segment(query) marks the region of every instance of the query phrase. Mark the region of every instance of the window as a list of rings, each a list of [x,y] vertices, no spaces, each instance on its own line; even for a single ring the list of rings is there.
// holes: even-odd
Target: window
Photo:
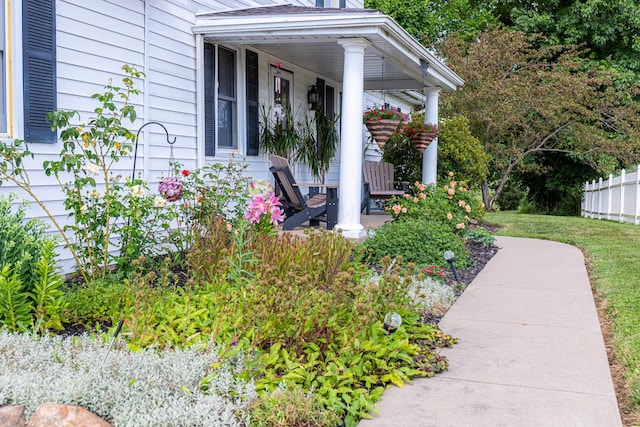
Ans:
[[[238,149],[238,137],[237,132],[238,126],[237,57],[236,51],[223,47],[205,43],[204,55],[205,121],[205,156],[215,156],[217,148],[230,149]]]
[[[237,148],[237,116],[236,71],[236,54],[234,51],[221,47],[218,50],[218,118],[217,122],[218,134],[218,146],[225,148]]]
[[[6,37],[5,32],[7,27],[5,19],[4,0],[0,4],[0,20],[3,29],[0,33],[0,133],[7,133],[7,114],[6,112],[7,108],[6,81],[6,63],[5,56],[6,48],[5,44]]]

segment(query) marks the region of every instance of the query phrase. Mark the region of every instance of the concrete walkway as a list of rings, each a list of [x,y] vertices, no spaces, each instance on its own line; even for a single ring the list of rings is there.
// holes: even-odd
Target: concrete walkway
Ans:
[[[582,253],[572,246],[548,241],[503,237],[497,237],[497,244],[501,249],[480,273],[441,321],[441,330],[461,340],[454,348],[441,350],[449,361],[449,370],[430,379],[418,379],[403,388],[389,387],[377,405],[381,415],[361,422],[360,427],[397,426],[475,426],[541,427],[546,426],[606,427],[622,425],[600,327]]]

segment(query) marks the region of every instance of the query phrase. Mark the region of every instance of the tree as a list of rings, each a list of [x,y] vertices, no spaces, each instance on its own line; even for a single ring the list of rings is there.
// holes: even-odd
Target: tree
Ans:
[[[540,37],[499,27],[479,34],[474,40],[468,41],[454,35],[447,36],[439,46],[440,52],[446,59],[447,65],[466,81],[462,91],[443,96],[441,109],[444,114],[462,113],[469,118],[473,134],[483,142],[486,151],[492,158],[491,167],[496,183],[495,194],[490,195],[488,179],[483,182],[483,200],[488,209],[492,208],[510,174],[530,156],[545,152],[578,153],[598,171],[601,154],[608,154],[625,164],[640,159],[637,141],[640,108],[633,102],[633,96],[639,93],[635,87],[632,91],[622,93],[614,91],[611,75],[590,66],[580,59],[585,53],[575,46],[548,46]]]
[[[482,4],[473,0],[408,0],[401,2],[394,0],[364,0],[365,8],[377,9],[389,15],[414,37],[423,44],[427,46],[449,34],[458,31],[471,36],[497,23],[496,19],[492,14],[492,6]]]

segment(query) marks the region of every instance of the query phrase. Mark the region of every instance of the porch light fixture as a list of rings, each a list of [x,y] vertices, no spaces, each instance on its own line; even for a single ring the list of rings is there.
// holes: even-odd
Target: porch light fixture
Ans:
[[[316,110],[318,106],[318,92],[317,87],[316,85],[312,85],[309,90],[308,95],[308,102],[310,105],[310,110]]]
[[[393,313],[389,312],[384,318],[384,329],[388,332],[390,333],[395,331],[402,323],[402,319],[400,315],[398,313],[394,312]]]
[[[450,264],[454,278],[459,284],[460,280],[458,276],[457,271],[454,264],[455,258],[454,254],[452,251],[448,250],[444,252],[444,259]]]

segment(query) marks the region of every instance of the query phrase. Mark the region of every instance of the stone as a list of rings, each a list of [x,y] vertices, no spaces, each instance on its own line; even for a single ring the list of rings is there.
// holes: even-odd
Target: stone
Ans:
[[[89,411],[83,408],[75,406],[47,402],[38,407],[28,422],[27,427],[112,427],[112,425]]]
[[[11,405],[8,405],[0,407],[0,427],[25,427],[25,405],[21,405],[15,406]]]

